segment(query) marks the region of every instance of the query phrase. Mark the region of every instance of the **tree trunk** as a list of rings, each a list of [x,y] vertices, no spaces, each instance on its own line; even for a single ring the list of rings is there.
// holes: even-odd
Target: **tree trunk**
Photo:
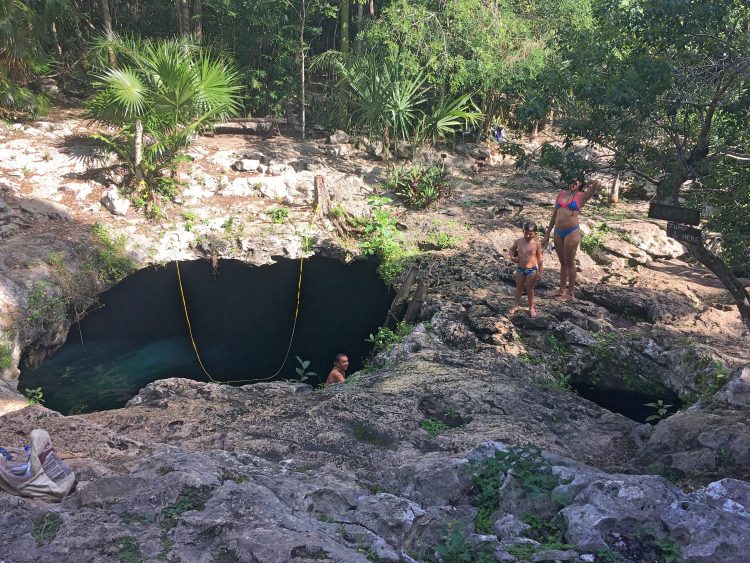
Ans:
[[[716,275],[735,301],[744,324],[750,330],[750,299],[747,292],[732,271],[721,258],[715,255],[703,246],[682,242],[688,249],[692,256]],[[679,205],[678,197],[680,188],[684,182],[690,179],[689,171],[683,165],[676,163],[671,171],[657,184],[657,201],[672,205]]]
[[[134,168],[136,184],[137,186],[143,178],[142,162],[143,154],[143,127],[141,119],[137,119],[135,125],[134,150]]]
[[[360,34],[362,29],[362,23],[364,15],[364,5],[358,1],[357,6],[357,13],[355,21],[355,51],[358,56],[361,52],[362,42],[360,38]]]
[[[304,37],[306,15],[305,8],[305,0],[302,0],[302,7],[300,17],[301,22],[300,29],[300,44],[301,66],[301,116],[302,138],[305,139],[306,133],[306,122],[305,99],[305,73],[306,59]]]
[[[192,19],[193,17],[193,34],[199,42],[202,41],[202,33],[203,29],[202,24],[202,0],[193,0]]]
[[[190,24],[190,9],[189,0],[177,0],[178,19],[179,27],[179,34],[181,37],[185,37],[190,34],[191,29]]]
[[[621,180],[620,181],[621,175],[618,171],[618,173],[612,187],[610,194],[609,203],[614,204],[618,203],[619,199],[619,195]]]
[[[747,291],[724,261],[710,252],[705,247],[683,242],[682,244],[686,246],[693,257],[715,274],[732,296],[738,309],[743,323],[750,331],[750,297]]]
[[[100,0],[100,4],[101,6],[103,23],[105,34],[108,40],[112,40],[114,35],[111,15],[109,3],[109,0]],[[110,65],[114,68],[116,67],[116,61],[114,52],[111,46],[108,49],[108,53]]]
[[[340,27],[341,33],[340,46],[340,50],[346,60],[350,52],[349,30],[350,10],[350,0],[340,0],[341,4],[340,15]],[[341,129],[345,129],[347,121],[347,106],[346,102],[347,90],[345,82],[341,80],[338,86],[338,107],[337,126]]]
[[[325,185],[325,180],[324,176],[316,175],[314,178],[314,202],[316,219],[320,219],[329,215],[331,208],[331,203],[327,188]]]

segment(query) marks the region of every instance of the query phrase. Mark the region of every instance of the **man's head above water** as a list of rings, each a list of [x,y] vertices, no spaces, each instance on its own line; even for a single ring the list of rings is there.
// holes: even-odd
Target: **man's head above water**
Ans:
[[[334,362],[334,366],[344,371],[348,370],[349,364],[349,359],[347,355],[342,353],[336,355]]]

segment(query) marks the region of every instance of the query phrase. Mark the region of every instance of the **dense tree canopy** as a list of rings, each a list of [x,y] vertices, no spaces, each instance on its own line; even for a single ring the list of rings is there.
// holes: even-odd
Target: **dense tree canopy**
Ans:
[[[746,219],[750,197],[750,186],[747,181],[750,158],[750,5],[743,0],[600,0],[595,3],[593,28],[577,37],[573,34],[561,53],[570,61],[559,83],[567,83],[570,92],[563,129],[571,136],[586,138],[611,151],[616,165],[630,170],[656,184],[658,199],[671,204],[687,201],[708,212],[708,224],[723,234],[723,257],[730,267],[703,247],[691,246],[692,254],[718,275],[736,300],[746,322],[750,327],[750,300],[732,271],[748,274],[750,228]]]

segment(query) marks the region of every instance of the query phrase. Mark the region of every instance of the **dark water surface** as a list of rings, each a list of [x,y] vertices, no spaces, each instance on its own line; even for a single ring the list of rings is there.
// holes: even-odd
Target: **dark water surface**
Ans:
[[[660,396],[647,395],[632,391],[608,389],[599,389],[586,383],[580,383],[572,382],[572,387],[579,395],[612,412],[621,414],[635,421],[644,423],[649,416],[656,414],[657,409],[645,405],[651,403],[656,403],[660,398],[666,404],[673,405],[669,409],[669,415],[673,414],[681,407],[681,402],[675,394],[667,394]],[[652,420],[650,424],[656,424],[659,420]]]
[[[143,269],[100,296],[101,305],[78,324],[73,326],[63,347],[36,369],[23,368],[18,389],[42,387],[46,406],[64,413],[96,411],[120,407],[148,382],[175,376],[207,381],[194,355],[184,315],[174,263],[163,267]],[[215,273],[207,260],[179,263],[194,336],[205,367],[216,381],[268,378],[279,369],[289,343],[296,302],[299,261],[281,260],[273,266],[253,267],[239,261],[222,260]],[[336,260],[314,257],[304,261],[300,311],[291,353],[277,379],[297,379],[295,355],[311,362],[309,369],[319,374],[307,382],[315,384],[326,378],[336,352],[350,355],[350,374],[359,369],[371,346],[363,340],[381,324],[393,296],[375,273],[376,263],[359,261],[346,265]]]

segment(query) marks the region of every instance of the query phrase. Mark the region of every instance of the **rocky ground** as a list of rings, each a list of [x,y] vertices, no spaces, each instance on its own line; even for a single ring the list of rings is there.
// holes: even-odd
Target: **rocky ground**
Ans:
[[[356,241],[325,220],[311,224],[314,175],[324,175],[333,203],[356,217],[368,214],[367,196],[378,191],[387,169],[365,143],[306,141],[273,132],[201,137],[192,151],[195,160],[183,171],[188,187],[160,221],[146,219],[112,189],[121,179],[111,163],[92,162],[86,124],[77,112],[62,112],[45,121],[0,130],[0,299],[4,342],[9,342],[12,360],[0,389],[0,445],[17,443],[36,427],[46,428],[77,474],[76,491],[57,506],[1,494],[0,561],[425,561],[429,560],[745,561],[750,544],[750,347],[738,315],[721,286],[707,271],[685,259],[682,247],[664,235],[663,224],[645,219],[646,202],[632,198],[612,206],[593,201],[582,216],[583,230],[601,239],[591,255],[579,253],[582,287],[576,303],[559,303],[550,298],[557,266],[553,252],[544,254],[549,274],[540,286],[539,317],[507,313],[512,301],[512,265],[503,257],[526,219],[547,223],[554,194],[535,170],[522,173],[486,147],[468,146],[457,153],[422,151],[419,160],[445,162],[454,187],[452,196],[434,209],[417,213],[392,205],[407,239],[416,245],[441,232],[452,237],[452,247],[422,252],[419,268],[431,287],[417,330],[374,358],[370,369],[354,375],[347,384],[317,391],[303,384],[271,383],[232,387],[172,379],[150,384],[122,410],[63,417],[38,405],[30,407],[15,390],[20,356],[37,361],[65,339],[71,318],[25,327],[33,285],[43,279],[76,293],[84,304],[106,285],[75,274],[85,270],[93,222],[127,236],[129,253],[141,265],[197,257],[231,257],[262,265],[276,256],[300,256],[302,236],[311,236],[315,251],[346,259],[357,253]],[[611,394],[636,390],[655,397],[677,395],[684,408],[651,426],[608,411],[569,390],[581,382]],[[283,206],[289,209],[289,221],[275,225],[266,211]],[[77,283],[62,287],[60,265]]]

